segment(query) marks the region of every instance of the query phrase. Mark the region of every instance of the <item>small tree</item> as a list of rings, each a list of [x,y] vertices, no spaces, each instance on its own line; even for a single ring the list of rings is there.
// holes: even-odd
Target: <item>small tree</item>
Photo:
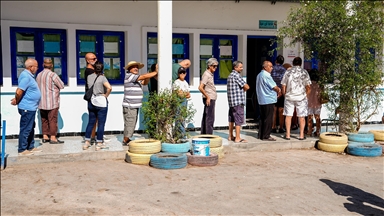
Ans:
[[[286,47],[299,43],[303,45],[305,56],[315,57],[321,62],[319,70],[322,74],[320,84],[329,84],[325,90],[329,95],[329,102],[327,106],[333,116],[339,114],[339,124],[341,132],[354,132],[359,131],[361,125],[376,113],[384,96],[378,88],[383,82],[384,6],[384,1],[354,1],[340,0],[338,1],[301,1],[300,7],[292,8],[288,17],[283,23],[283,27],[278,30],[278,39],[281,43],[285,37],[291,40],[283,45]]]
[[[169,89],[165,89],[158,93],[152,93],[147,96],[147,101],[143,103],[142,110],[144,117],[143,122],[145,126],[145,132],[152,138],[168,143],[177,143],[181,142],[184,138],[184,134],[178,129],[179,125],[176,122],[191,122],[196,111],[193,108],[193,104],[188,104],[188,106],[181,105],[184,99],[178,95],[177,91],[173,91]]]

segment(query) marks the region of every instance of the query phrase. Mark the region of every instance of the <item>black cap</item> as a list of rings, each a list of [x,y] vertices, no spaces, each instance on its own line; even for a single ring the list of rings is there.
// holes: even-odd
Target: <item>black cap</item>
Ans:
[[[186,72],[186,69],[184,67],[181,67],[178,69],[178,73],[185,72]]]

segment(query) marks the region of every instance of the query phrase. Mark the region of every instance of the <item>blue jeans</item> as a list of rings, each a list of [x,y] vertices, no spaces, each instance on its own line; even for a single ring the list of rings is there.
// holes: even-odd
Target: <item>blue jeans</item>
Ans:
[[[36,111],[30,111],[26,110],[18,109],[19,114],[21,115],[20,120],[19,144],[18,148],[18,152],[20,153],[26,150],[32,150],[34,147],[34,142],[35,144],[34,137],[35,119]]]
[[[185,123],[184,121],[176,120],[175,123],[175,128],[177,131],[177,132],[181,134],[184,139],[186,138]],[[188,103],[189,102],[185,99],[184,99],[181,104],[181,106],[183,106],[187,107]],[[178,111],[177,114],[177,116],[179,116],[179,112],[181,111]]]
[[[96,142],[103,142],[103,139],[105,124],[107,116],[108,109],[108,105],[107,103],[107,107],[99,107],[95,106],[90,102],[88,102],[88,106],[89,118],[87,128],[86,127],[85,140],[86,140],[90,141],[91,137],[92,130],[96,122],[96,120],[98,121],[97,130]]]

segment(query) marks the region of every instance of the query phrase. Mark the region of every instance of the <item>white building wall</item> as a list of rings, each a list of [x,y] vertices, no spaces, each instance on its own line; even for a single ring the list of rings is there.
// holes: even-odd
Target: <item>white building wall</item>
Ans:
[[[16,108],[9,103],[15,92],[17,86],[12,86],[11,81],[10,38],[9,28],[13,26],[18,27],[55,28],[67,30],[68,76],[68,84],[61,92],[61,99],[60,114],[62,122],[59,126],[60,133],[85,131],[87,110],[86,103],[82,98],[84,91],[84,85],[77,86],[76,79],[76,30],[83,30],[124,31],[126,36],[125,62],[132,60],[147,62],[147,32],[157,32],[157,1],[138,1],[78,1],[74,2],[62,1],[23,1],[1,1],[1,18],[3,69],[3,85],[1,89],[1,108],[2,118],[7,121],[7,135],[18,134],[19,130],[19,115]],[[242,1],[238,3],[231,1],[173,1],[173,33],[185,33],[190,35],[190,57],[192,64],[190,69],[191,99],[197,112],[193,123],[196,127],[200,127],[202,112],[202,107],[201,93],[197,90],[200,79],[199,74],[199,46],[200,34],[219,34],[238,35],[238,58],[244,62],[244,76],[248,73],[256,73],[256,71],[246,71],[247,36],[264,35],[275,36],[277,31],[271,30],[258,30],[258,20],[276,20],[280,22],[285,19],[291,6],[296,4],[277,2],[275,6],[268,1]],[[122,109],[121,105],[123,94],[123,85],[113,85],[113,91],[109,98],[109,108],[105,131],[123,131]],[[218,95],[215,126],[228,126],[227,117],[228,108],[225,85],[217,85]],[[141,119],[139,119],[136,129],[142,129]],[[287,50],[283,49],[282,53],[287,59]],[[35,132],[41,134],[39,126]],[[146,73],[143,68],[142,73]]]

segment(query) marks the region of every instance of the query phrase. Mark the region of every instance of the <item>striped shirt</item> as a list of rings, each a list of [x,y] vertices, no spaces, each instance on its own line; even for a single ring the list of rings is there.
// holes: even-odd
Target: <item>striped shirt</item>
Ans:
[[[59,107],[60,101],[60,89],[64,89],[64,84],[58,75],[50,70],[46,68],[38,74],[36,80],[39,88],[41,92],[41,100],[40,100],[38,108],[44,110],[52,110]]]
[[[242,78],[239,73],[234,70],[230,73],[230,74],[227,79],[227,95],[229,107],[234,107],[240,105],[245,105],[245,93],[243,89],[244,85],[246,84],[244,80]]]
[[[137,80],[140,76],[139,74],[135,74],[128,72],[127,72],[125,76],[124,83],[124,96],[122,106],[125,107],[132,109],[137,108],[141,108],[142,104],[143,94],[142,86],[140,81]]]

